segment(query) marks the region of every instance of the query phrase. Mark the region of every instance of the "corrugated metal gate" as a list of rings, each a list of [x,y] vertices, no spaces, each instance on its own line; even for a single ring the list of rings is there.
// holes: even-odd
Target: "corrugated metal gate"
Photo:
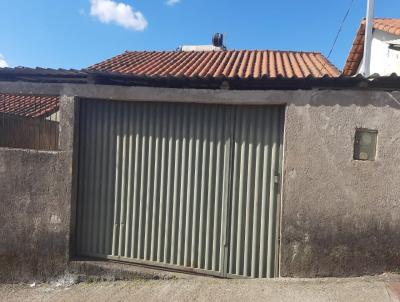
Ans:
[[[230,106],[216,105],[87,101],[81,103],[78,200],[77,215],[77,254],[208,273],[221,276],[235,275],[257,277],[273,277],[275,272],[276,244],[277,188],[283,126],[283,108],[276,106]]]

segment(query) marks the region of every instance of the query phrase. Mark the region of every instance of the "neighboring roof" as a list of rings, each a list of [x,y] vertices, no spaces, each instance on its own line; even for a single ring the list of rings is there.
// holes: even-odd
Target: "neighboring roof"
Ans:
[[[195,51],[191,52],[175,51],[152,52],[142,51],[127,52],[100,63],[90,66],[89,70],[113,72],[142,76],[173,78],[233,78],[244,79],[253,78],[257,79],[262,78],[275,78],[279,77],[288,78],[300,78],[313,77],[320,78],[324,76],[332,77],[336,77],[340,75],[340,71],[321,54],[312,52],[276,51],[266,50],[262,51],[252,50],[237,51],[233,50],[225,51]]]
[[[0,113],[4,113],[17,115],[27,117],[37,118],[39,117],[48,116],[59,110],[59,101],[60,101],[58,96],[45,96],[23,95],[18,95],[4,94],[0,93]]]
[[[360,64],[363,57],[364,48],[365,24],[365,19],[361,23],[354,41],[342,73],[346,76],[351,76],[355,75],[358,69]],[[400,19],[386,18],[375,18],[374,21],[373,27],[375,30],[379,30],[395,35],[400,35]]]

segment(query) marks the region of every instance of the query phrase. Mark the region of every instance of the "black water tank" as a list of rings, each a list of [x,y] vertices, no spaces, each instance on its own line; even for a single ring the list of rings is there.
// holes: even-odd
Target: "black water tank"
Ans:
[[[213,46],[218,47],[223,47],[223,34],[220,33],[216,33],[213,37],[212,42]]]

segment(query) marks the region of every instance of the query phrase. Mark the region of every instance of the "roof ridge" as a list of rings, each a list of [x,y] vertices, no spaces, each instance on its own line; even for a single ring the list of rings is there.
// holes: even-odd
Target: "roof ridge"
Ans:
[[[268,51],[273,52],[280,52],[285,53],[283,52],[292,53],[298,53],[315,54],[319,54],[323,55],[321,51],[312,51],[296,50],[274,49],[230,49],[228,50],[217,50],[219,51],[213,50],[205,50],[195,51],[197,50],[189,51],[184,51],[187,53],[192,53],[194,52],[199,53],[218,52],[216,53],[223,52],[235,52],[246,51],[251,52],[255,51],[260,52]],[[159,50],[161,51],[153,50],[126,50],[122,53],[124,54],[137,53],[162,53],[179,52],[181,51],[173,50]]]

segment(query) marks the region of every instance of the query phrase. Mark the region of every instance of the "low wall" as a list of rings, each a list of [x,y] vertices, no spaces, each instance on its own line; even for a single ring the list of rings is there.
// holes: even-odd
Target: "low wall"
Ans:
[[[300,98],[287,106],[285,137],[281,240],[281,275],[293,277],[342,276],[372,274],[400,270],[400,105],[385,92],[348,92],[316,92],[313,98]],[[368,128],[378,130],[377,161],[353,161],[354,134],[356,128]]]
[[[0,148],[0,244],[0,281],[22,281],[45,278],[60,274],[65,270],[69,255],[69,243],[72,189],[72,160],[74,112],[74,103],[64,99],[61,106],[60,141],[60,151],[54,152]]]

